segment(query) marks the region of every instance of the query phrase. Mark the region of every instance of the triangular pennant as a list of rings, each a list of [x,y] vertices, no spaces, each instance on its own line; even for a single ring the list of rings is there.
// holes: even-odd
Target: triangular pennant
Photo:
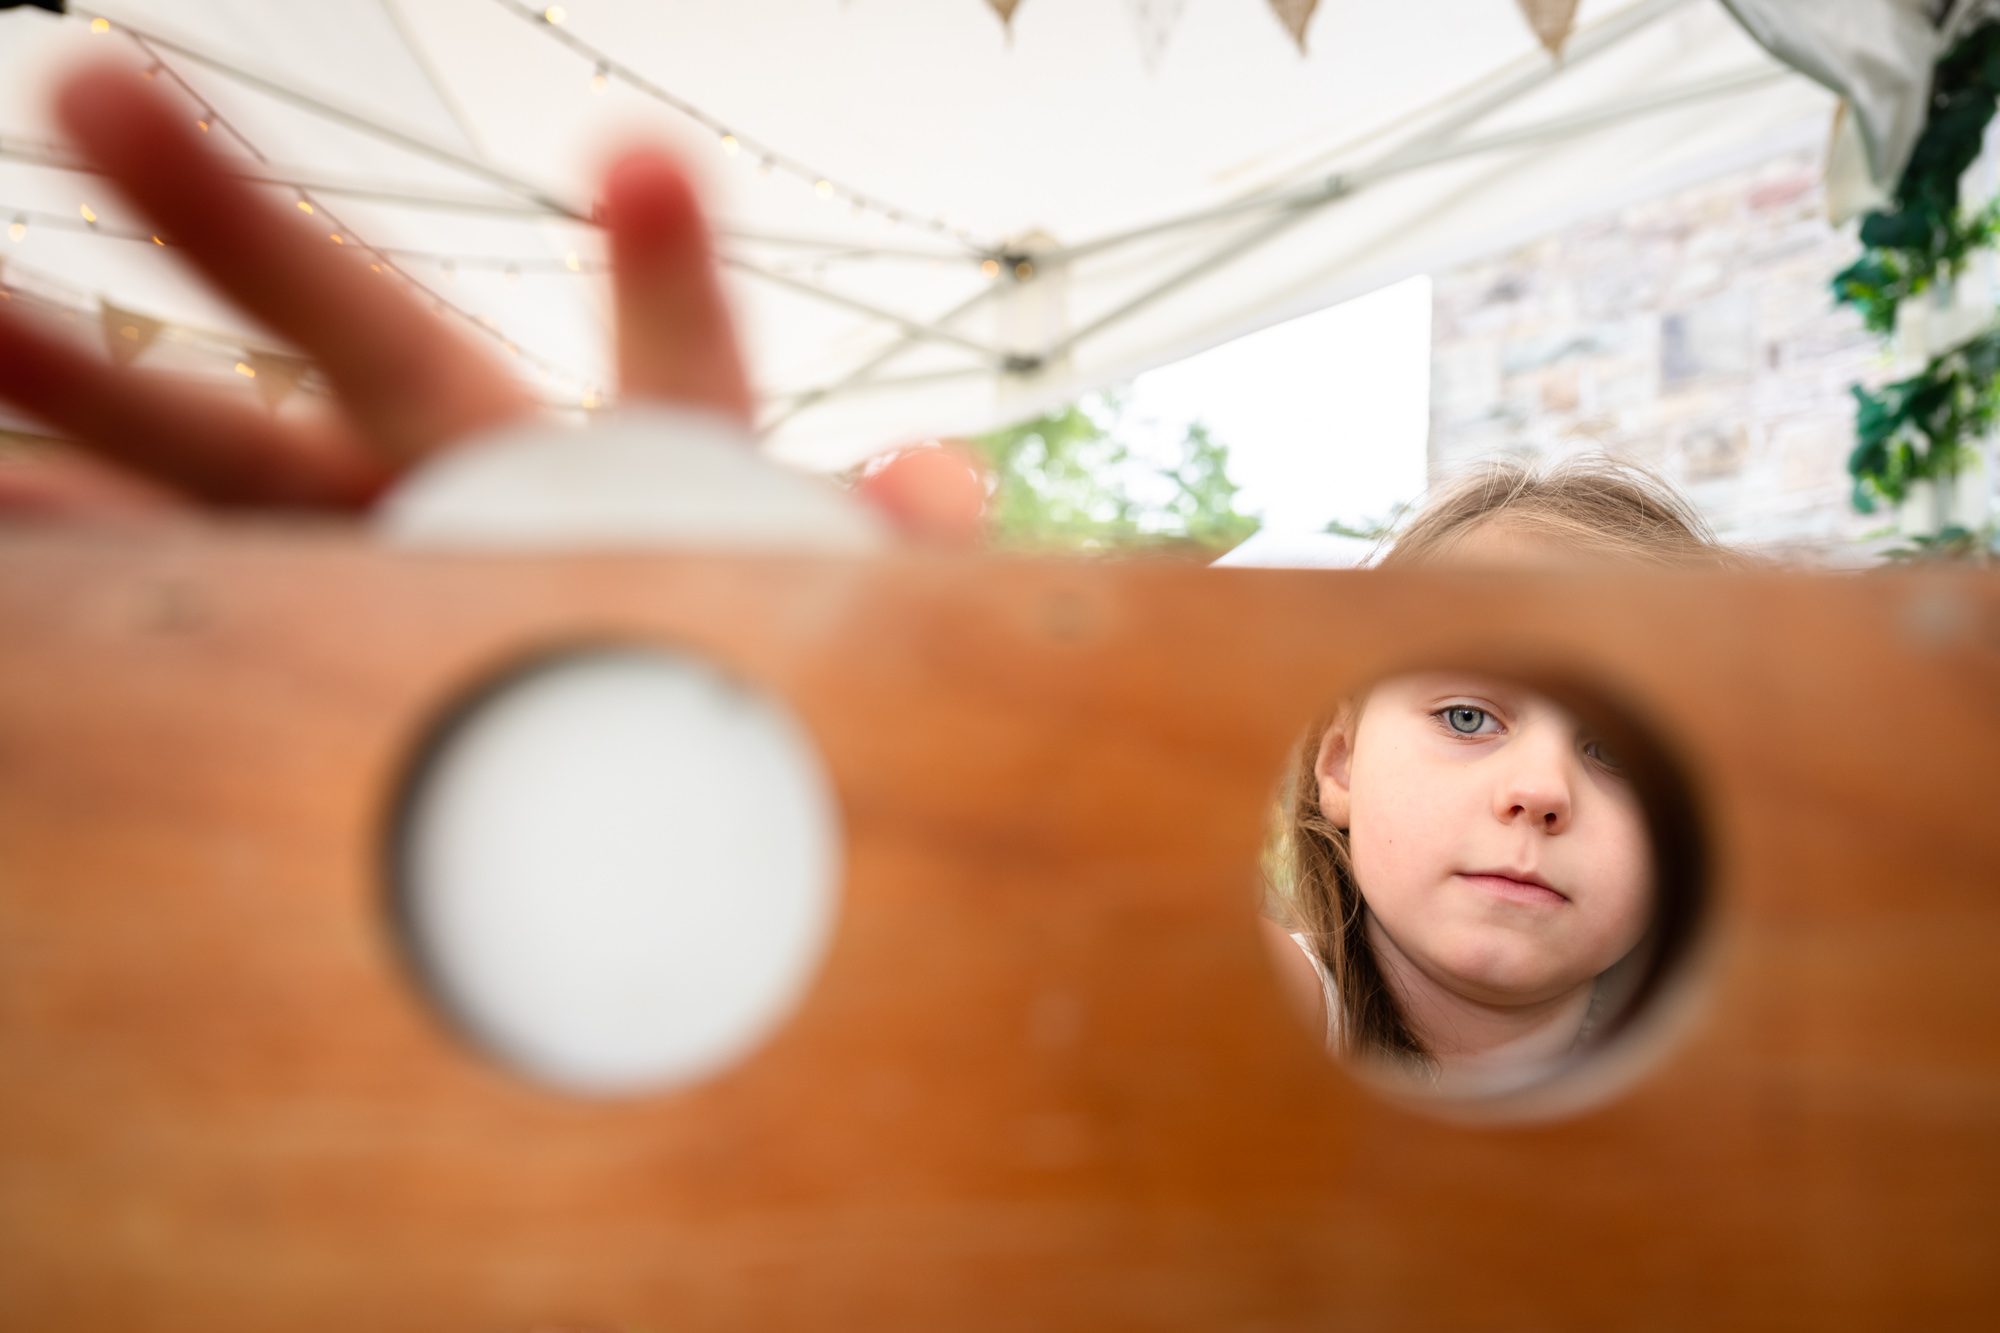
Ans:
[[[312,365],[307,359],[277,353],[252,352],[245,355],[244,362],[251,372],[258,393],[268,409],[275,412],[296,389]]]
[[[1149,72],[1157,69],[1172,33],[1184,10],[1186,0],[1125,0],[1140,47],[1142,61]]]
[[[1022,0],[986,0],[992,9],[1001,17],[1003,24],[1011,28],[1011,17]]]
[[[1574,27],[1578,0],[1516,0],[1521,12],[1543,47],[1557,60],[1561,59],[1564,46]]]
[[[1306,32],[1319,0],[1270,0],[1272,10],[1297,44],[1302,55],[1306,52]]]
[[[100,299],[101,324],[109,356],[115,365],[123,366],[129,364],[154,341],[164,326],[161,321],[120,308]]]

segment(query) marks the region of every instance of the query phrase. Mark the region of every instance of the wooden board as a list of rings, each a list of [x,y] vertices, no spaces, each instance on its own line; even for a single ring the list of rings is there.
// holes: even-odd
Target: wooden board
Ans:
[[[555,1324],[628,1329],[1953,1328],[1987,1326],[2000,1302],[2000,707],[2000,583],[1970,575],[1591,578],[1205,570],[1172,564],[449,557],[389,553],[342,535],[247,531],[174,541],[17,535],[0,540],[0,1326],[8,1328],[522,1330]],[[1288,743],[1313,710],[1373,675],[1441,662],[1578,676],[1620,698],[1682,757],[1706,811],[1718,865],[1695,1000],[1670,1051],[1609,1105],[1529,1127],[1458,1126],[1384,1101],[1325,1060],[1285,1008],[1253,925],[1262,817]],[[692,647],[781,695],[811,727],[840,791],[849,855],[834,950],[799,1014],[750,1060],[700,1088],[623,1102],[578,1101],[526,1084],[464,1046],[409,980],[390,935],[380,868],[390,793],[429,722],[486,673],[554,644],[603,636]]]

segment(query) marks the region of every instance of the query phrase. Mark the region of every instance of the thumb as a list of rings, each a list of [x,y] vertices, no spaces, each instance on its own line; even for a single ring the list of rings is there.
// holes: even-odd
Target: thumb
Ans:
[[[966,549],[982,546],[987,534],[987,470],[971,447],[955,440],[906,448],[870,468],[856,484],[855,491],[881,511],[906,536],[925,544]]]

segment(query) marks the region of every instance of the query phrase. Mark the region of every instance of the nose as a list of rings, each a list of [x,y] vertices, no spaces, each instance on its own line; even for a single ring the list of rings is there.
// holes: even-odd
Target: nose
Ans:
[[[1495,813],[1502,823],[1511,825],[1524,822],[1552,836],[1568,829],[1574,810],[1568,747],[1555,735],[1530,733],[1519,737],[1505,756],[1508,761],[1495,791]]]

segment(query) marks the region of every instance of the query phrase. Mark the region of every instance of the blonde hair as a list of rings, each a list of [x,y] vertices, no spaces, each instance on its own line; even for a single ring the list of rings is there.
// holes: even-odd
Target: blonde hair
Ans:
[[[1734,565],[1735,559],[1689,502],[1661,478],[1641,467],[1602,456],[1585,456],[1538,467],[1515,459],[1489,461],[1467,470],[1434,496],[1374,563],[1382,567],[1453,564],[1465,541],[1476,531],[1498,525],[1544,540],[1586,561],[1623,561],[1658,567]]]
[[[1728,567],[1737,563],[1692,507],[1663,480],[1637,466],[1603,458],[1582,458],[1540,468],[1513,459],[1484,464],[1459,476],[1431,499],[1375,563],[1383,567],[1433,567],[1454,564],[1472,534],[1500,523],[1580,561],[1662,567]],[[1328,729],[1353,724],[1354,701],[1345,701],[1316,721],[1301,740],[1284,795],[1280,837],[1273,851],[1273,887],[1289,926],[1304,935],[1332,983],[1330,1030],[1338,1054],[1370,1057],[1427,1069],[1431,1055],[1404,1018],[1367,939],[1364,898],[1353,872],[1348,831],[1334,825],[1320,807],[1317,759]]]

